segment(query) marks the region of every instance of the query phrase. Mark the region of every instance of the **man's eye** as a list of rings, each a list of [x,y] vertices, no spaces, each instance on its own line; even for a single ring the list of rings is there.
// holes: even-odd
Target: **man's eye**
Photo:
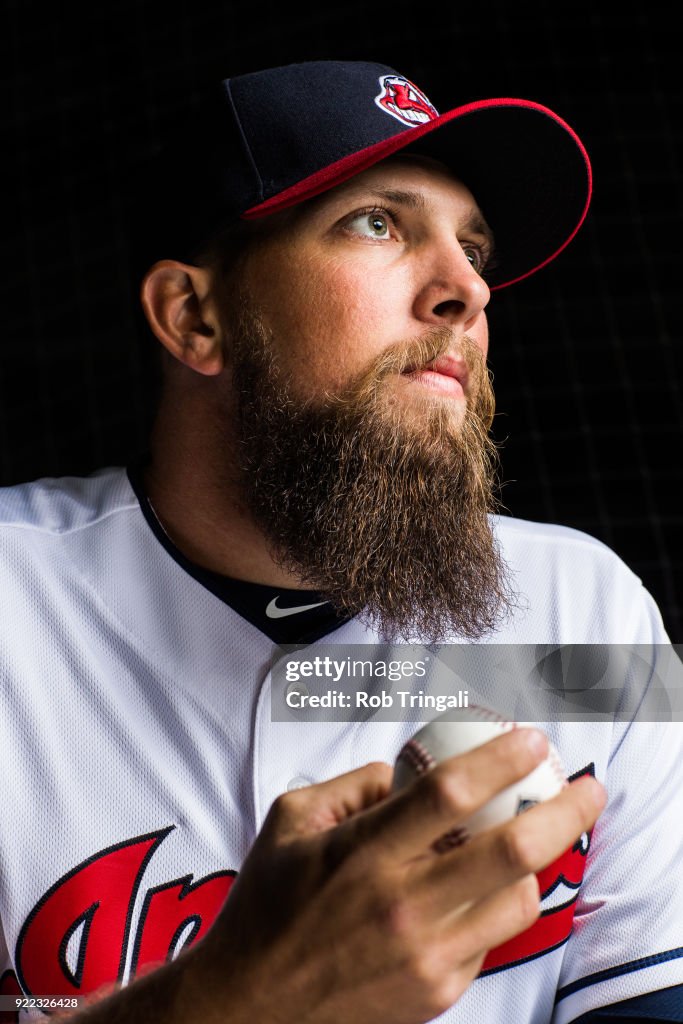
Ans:
[[[390,224],[388,216],[381,212],[368,212],[354,216],[349,222],[347,226],[353,231],[368,237],[379,239],[386,239],[390,238]]]
[[[463,251],[473,267],[479,274],[483,273],[486,266],[486,256],[479,247],[471,245],[463,245]]]

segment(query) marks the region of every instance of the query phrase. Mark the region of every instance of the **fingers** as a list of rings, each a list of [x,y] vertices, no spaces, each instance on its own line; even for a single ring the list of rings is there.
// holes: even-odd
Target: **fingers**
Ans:
[[[269,826],[275,828],[279,839],[284,841],[329,830],[345,821],[350,817],[383,800],[390,792],[392,777],[392,769],[387,763],[373,762],[364,766],[319,784],[311,785],[284,795],[275,801],[269,815]]]
[[[538,884],[534,875],[527,875],[513,884],[493,893],[486,898],[472,905],[458,916],[453,932],[455,962],[464,961],[485,955],[488,951],[501,945],[532,926],[540,915],[540,896]]]
[[[605,802],[604,788],[592,777],[585,777],[564,788],[558,796],[537,806],[505,824],[477,836],[463,847],[437,856],[424,856],[437,838],[467,818],[501,790],[528,774],[547,754],[547,739],[535,729],[517,729],[461,756],[447,760],[407,789],[386,799],[390,792],[391,768],[379,761],[325,782],[284,795],[275,802],[267,821],[267,834],[277,845],[330,832],[327,855],[330,864],[344,861],[351,853],[364,854],[362,863],[411,864],[412,888],[424,911],[441,917],[445,906],[462,907],[464,893],[470,902],[485,900],[495,892],[543,869],[571,846],[578,836],[592,828]]]
[[[585,776],[571,783],[552,799],[536,806],[513,820],[508,829],[508,837],[502,841],[501,854],[512,866],[513,871],[521,872],[525,870],[537,872],[548,865],[560,854],[570,847],[582,833],[591,829],[606,804],[607,794],[601,783],[591,776]]]
[[[414,883],[422,889],[424,910],[434,912],[447,901],[452,904],[455,896],[466,892],[473,901],[485,901],[494,893],[540,871],[567,850],[581,833],[592,828],[605,803],[605,790],[593,777],[584,777],[566,787],[556,797],[535,807],[507,823],[480,835],[458,849],[414,866]]]
[[[378,806],[358,821],[357,827],[376,834],[380,854],[403,859],[423,854],[438,838],[464,820],[489,801],[496,793],[529,774],[547,755],[548,742],[544,734],[535,729],[519,728],[505,734],[467,753],[447,760],[409,786]]]
[[[496,829],[481,834],[459,849],[441,856],[413,861],[410,871],[405,905],[397,919],[406,918],[411,924],[411,930],[424,936],[439,935],[440,962],[451,962],[459,971],[463,964],[479,962],[489,951],[531,927],[540,915],[540,894],[536,873],[564,852],[581,833],[591,828],[605,802],[605,790],[594,778],[587,777],[576,781],[551,800],[538,806]]]

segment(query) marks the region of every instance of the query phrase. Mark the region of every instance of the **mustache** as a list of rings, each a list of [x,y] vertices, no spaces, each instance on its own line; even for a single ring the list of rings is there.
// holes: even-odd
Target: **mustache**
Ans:
[[[349,400],[363,392],[372,391],[388,377],[420,369],[447,352],[453,352],[464,360],[468,373],[472,373],[478,368],[480,373],[485,366],[484,357],[481,351],[468,335],[462,335],[457,342],[451,328],[437,327],[420,335],[395,344],[375,358],[368,367],[357,375],[346,388],[344,394],[340,396],[342,400]],[[327,397],[335,397],[329,393]]]
[[[237,399],[236,461],[242,497],[277,562],[294,572],[303,584],[319,590],[336,610],[375,628],[381,637],[408,641],[416,636],[442,641],[453,634],[478,640],[500,619],[513,597],[507,569],[497,549],[488,518],[493,502],[497,450],[487,433],[495,405],[482,349],[448,325],[426,325],[420,336],[393,339],[386,352],[366,356],[360,368],[323,393],[298,398],[295,375],[278,356],[276,340],[256,308],[244,305],[234,335],[234,383]],[[450,403],[411,391],[404,403],[400,375],[424,367],[449,353],[467,367],[469,392],[463,416],[454,416]],[[226,402],[226,437],[232,437],[235,428]]]
[[[469,376],[478,381],[487,371],[485,358],[481,350],[466,333],[457,339],[453,331],[448,326],[438,326],[420,335],[397,343],[377,357],[349,383],[342,394],[324,393],[324,399],[330,403],[344,405],[358,401],[359,396],[373,396],[387,377],[420,369],[447,353],[454,354],[464,362]]]
[[[402,373],[420,368],[440,357],[453,347],[453,335],[449,328],[439,327],[431,330],[424,334],[398,344],[382,354],[375,360],[370,372],[374,371],[379,379],[394,373]]]

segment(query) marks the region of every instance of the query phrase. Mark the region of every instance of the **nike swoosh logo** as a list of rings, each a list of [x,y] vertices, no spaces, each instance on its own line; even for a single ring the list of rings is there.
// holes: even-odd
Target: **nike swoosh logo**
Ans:
[[[281,608],[277,606],[277,597],[270,601],[266,609],[266,616],[272,619],[275,619],[289,616],[300,613],[327,603],[329,602],[319,602],[307,605],[285,608]]]

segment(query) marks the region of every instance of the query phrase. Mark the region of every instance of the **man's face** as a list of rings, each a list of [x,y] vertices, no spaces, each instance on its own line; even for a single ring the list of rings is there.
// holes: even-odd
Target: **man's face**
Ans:
[[[493,238],[470,192],[435,161],[425,158],[401,156],[387,160],[306,204],[305,211],[272,238],[248,263],[243,285],[257,298],[264,325],[272,332],[276,358],[300,399],[338,394],[377,360],[408,339],[422,337],[439,326],[451,334],[438,373],[396,377],[388,383],[396,401],[408,404],[428,399],[448,407],[455,419],[464,413],[464,363],[461,351],[463,334],[486,356],[489,341],[485,311],[490,292],[481,274],[493,250]]]
[[[479,637],[494,625],[507,602],[507,582],[488,522],[495,452],[487,433],[493,414],[493,398],[485,362],[488,340],[484,308],[490,293],[481,275],[492,248],[492,237],[467,189],[430,160],[403,157],[388,160],[282,218],[267,237],[249,250],[225,316],[238,423],[230,422],[235,405],[226,402],[226,434],[236,436],[243,498],[267,539],[275,560],[327,596],[340,611],[361,616],[387,637],[435,639],[453,636]]]

